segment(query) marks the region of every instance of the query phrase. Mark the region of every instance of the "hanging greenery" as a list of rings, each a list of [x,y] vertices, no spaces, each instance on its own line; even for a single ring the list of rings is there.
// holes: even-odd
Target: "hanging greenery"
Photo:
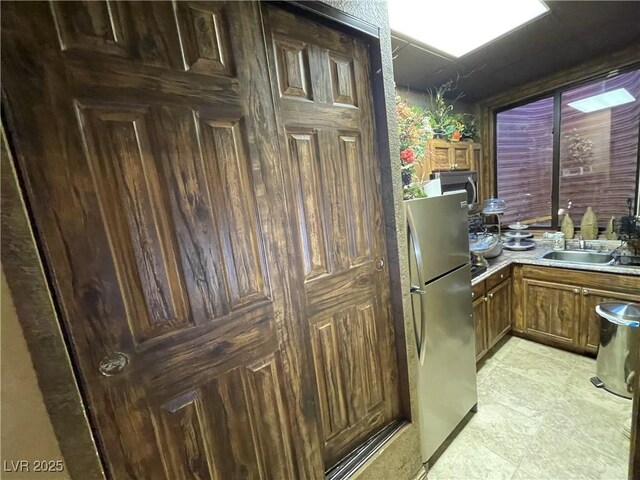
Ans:
[[[453,112],[454,102],[462,96],[461,94],[450,103],[445,97],[448,92],[452,91],[452,82],[450,81],[439,87],[429,90],[429,105],[426,109],[418,106],[411,106],[399,96],[396,96],[396,113],[398,124],[398,132],[400,147],[401,173],[406,198],[415,198],[424,196],[422,186],[416,184],[415,170],[417,165],[421,165],[426,153],[427,141],[432,138],[442,138],[450,141],[467,140],[474,140],[477,135],[477,129],[474,115]]]
[[[447,100],[447,93],[453,92],[453,83],[451,80],[437,88],[432,88],[428,90],[429,102],[429,107],[425,111],[430,126],[435,138],[457,141],[460,140],[475,140],[477,136],[477,127],[475,121],[475,116],[471,114],[454,112],[454,105],[456,101],[462,98],[463,94],[461,93],[451,101]]]

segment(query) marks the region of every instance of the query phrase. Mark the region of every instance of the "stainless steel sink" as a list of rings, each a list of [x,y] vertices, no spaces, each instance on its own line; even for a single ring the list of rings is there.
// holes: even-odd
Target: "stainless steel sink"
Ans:
[[[572,251],[551,251],[542,256],[543,259],[556,261],[577,263],[596,264],[605,264],[610,262],[613,260],[613,256],[609,253],[604,252],[586,251]]]

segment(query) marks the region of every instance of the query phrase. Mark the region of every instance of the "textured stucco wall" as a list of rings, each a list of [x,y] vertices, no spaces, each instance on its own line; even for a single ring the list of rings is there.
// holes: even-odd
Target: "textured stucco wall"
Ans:
[[[406,357],[410,402],[408,414],[413,419],[413,423],[403,430],[383,449],[362,468],[357,477],[364,479],[395,479],[399,480],[413,478],[422,466],[420,456],[416,394],[417,364],[409,291],[406,227],[402,191],[399,156],[394,153],[399,151],[395,110],[395,88],[393,74],[391,39],[388,18],[387,0],[324,0],[325,3],[379,28],[380,44],[380,65],[384,91],[387,130],[390,154],[382,154],[386,150],[382,148],[380,156],[383,204],[387,232],[391,233],[388,237],[388,262],[391,279],[392,293],[402,292],[401,301],[392,305],[392,311],[396,318],[402,318],[406,340],[398,343],[397,348],[401,350],[400,355]],[[377,121],[385,121],[384,116]],[[371,63],[376,64],[375,58]]]

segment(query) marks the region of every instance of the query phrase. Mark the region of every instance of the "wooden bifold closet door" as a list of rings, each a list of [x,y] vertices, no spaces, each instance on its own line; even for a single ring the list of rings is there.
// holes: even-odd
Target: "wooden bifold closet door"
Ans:
[[[324,470],[398,415],[397,363],[389,307],[389,291],[366,45],[361,41],[270,7],[248,2],[2,2],[2,89],[8,131],[73,356],[109,475],[117,479],[151,479],[322,478]]]

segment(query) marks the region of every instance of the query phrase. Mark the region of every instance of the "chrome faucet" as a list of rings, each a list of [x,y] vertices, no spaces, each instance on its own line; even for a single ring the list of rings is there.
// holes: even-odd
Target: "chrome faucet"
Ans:
[[[579,245],[579,249],[581,250],[585,250],[586,247],[585,242],[585,241],[582,235],[581,234],[578,238]]]

